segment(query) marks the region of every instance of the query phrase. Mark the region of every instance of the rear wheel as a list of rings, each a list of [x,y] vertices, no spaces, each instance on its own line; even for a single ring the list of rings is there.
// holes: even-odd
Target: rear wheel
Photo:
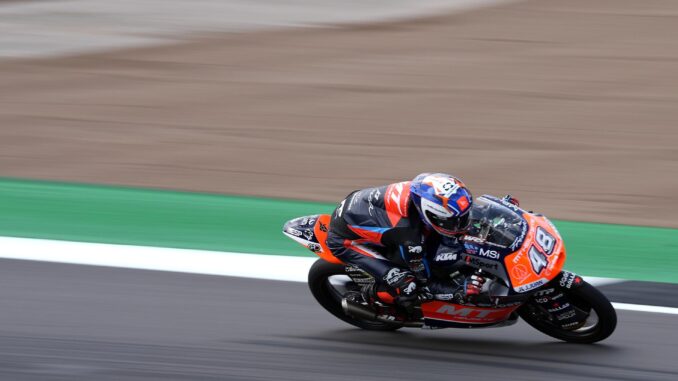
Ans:
[[[585,321],[575,329],[569,330],[562,328],[552,321],[551,315],[536,303],[527,303],[518,310],[520,317],[533,327],[545,334],[564,341],[576,343],[593,343],[606,339],[614,332],[617,322],[616,312],[607,298],[593,286],[584,282],[579,287],[572,289],[559,288],[579,312],[589,314]]]
[[[346,293],[359,290],[359,287],[346,274],[344,265],[334,264],[318,259],[312,266],[309,272],[308,279],[308,284],[311,292],[320,305],[336,317],[350,324],[363,329],[381,331],[388,331],[397,330],[403,326],[400,324],[393,324],[356,318],[348,315],[344,311],[341,303]]]

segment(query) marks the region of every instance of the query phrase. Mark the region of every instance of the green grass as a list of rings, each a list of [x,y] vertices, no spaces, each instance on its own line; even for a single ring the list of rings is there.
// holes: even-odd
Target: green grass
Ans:
[[[333,204],[182,192],[10,179],[0,179],[0,235],[6,236],[196,249],[302,256],[314,256],[310,252],[282,235],[281,228],[284,222],[297,216],[332,212]],[[568,256],[566,268],[587,275],[654,281],[678,282],[678,230],[672,229],[562,221],[554,221],[565,239]]]

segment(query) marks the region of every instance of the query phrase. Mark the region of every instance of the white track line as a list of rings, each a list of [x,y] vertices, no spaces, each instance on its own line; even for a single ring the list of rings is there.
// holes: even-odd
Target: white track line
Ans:
[[[77,242],[9,237],[0,237],[0,258],[41,261],[138,269],[239,277],[285,281],[306,282],[308,270],[318,258],[252,254],[198,250],[164,248],[140,246]],[[617,310],[624,310],[671,314],[678,314],[678,308],[640,305],[620,303],[612,303]],[[590,277],[584,277],[587,281],[595,285],[611,284],[622,281],[617,279]]]
[[[612,302],[615,309],[620,310],[636,311],[657,313],[670,314],[678,315],[678,308],[657,306],[643,305],[632,304]]]

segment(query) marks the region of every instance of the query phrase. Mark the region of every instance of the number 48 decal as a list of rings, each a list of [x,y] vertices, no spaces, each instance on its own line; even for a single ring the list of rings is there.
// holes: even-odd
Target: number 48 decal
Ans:
[[[543,251],[539,250],[534,245],[530,247],[528,254],[533,269],[536,274],[540,274],[548,264],[548,260],[547,255],[550,256],[554,249],[557,240],[545,230],[538,226],[535,235],[535,240],[538,245]]]
[[[551,255],[555,246],[556,240],[554,237],[545,230],[540,227],[537,227],[535,239],[538,244],[543,250],[546,255]]]

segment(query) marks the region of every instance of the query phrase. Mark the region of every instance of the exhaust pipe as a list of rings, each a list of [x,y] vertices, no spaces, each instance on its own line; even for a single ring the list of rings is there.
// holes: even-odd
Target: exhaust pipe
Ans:
[[[361,304],[343,298],[341,303],[344,313],[355,318],[374,321],[391,324],[397,324],[409,327],[422,327],[424,322],[415,322],[411,321],[405,322],[394,321],[377,315],[377,312]]]
[[[345,313],[350,316],[357,318],[369,320],[378,320],[376,312],[358,303],[342,298],[342,308]]]

